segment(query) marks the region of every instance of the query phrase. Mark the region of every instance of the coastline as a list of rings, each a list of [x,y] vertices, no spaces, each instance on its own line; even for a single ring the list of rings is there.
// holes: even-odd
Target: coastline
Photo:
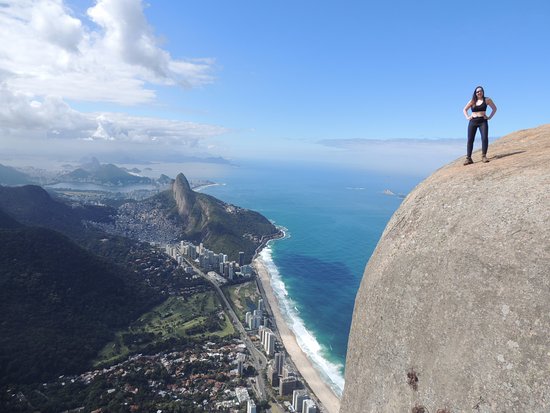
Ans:
[[[197,187],[192,187],[192,190],[195,191],[199,192],[206,188],[216,186],[221,186],[226,184],[218,183],[209,183],[207,184],[203,184],[195,186]]]
[[[311,361],[307,357],[299,345],[294,334],[287,325],[280,310],[278,301],[272,288],[269,272],[260,258],[257,255],[252,264],[256,271],[258,283],[261,285],[261,289],[270,309],[276,324],[278,334],[286,351],[299,372],[326,411],[330,413],[338,413],[340,408],[340,400],[327,383],[323,380]]]

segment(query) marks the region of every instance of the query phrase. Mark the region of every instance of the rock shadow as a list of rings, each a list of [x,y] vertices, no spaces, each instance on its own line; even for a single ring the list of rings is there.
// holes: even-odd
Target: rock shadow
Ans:
[[[527,151],[517,151],[513,152],[501,154],[498,154],[493,156],[492,159],[499,159],[519,154],[526,152]]]

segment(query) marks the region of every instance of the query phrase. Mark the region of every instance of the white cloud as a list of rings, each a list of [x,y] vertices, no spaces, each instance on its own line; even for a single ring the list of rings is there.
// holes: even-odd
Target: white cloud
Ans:
[[[60,98],[50,97],[38,99],[20,92],[14,92],[5,85],[0,85],[0,132],[4,138],[11,137],[12,141],[19,139],[33,139],[36,145],[44,144],[46,139],[56,139],[57,144],[61,145],[68,141],[111,141],[123,144],[150,144],[185,147],[189,150],[201,151],[206,149],[208,144],[202,141],[228,132],[224,127],[176,120],[131,116],[121,113],[84,113],[76,111]]]
[[[39,96],[54,95],[68,99],[86,101],[102,101],[128,105],[149,102],[155,99],[154,84],[193,87],[212,82],[211,70],[213,59],[177,60],[160,47],[143,12],[143,3],[139,0],[98,0],[95,6],[88,10],[89,21],[81,20],[74,16],[61,0],[13,0],[0,4],[0,79],[15,90]]]
[[[147,22],[143,13],[142,4],[135,0],[99,0],[96,5],[88,10],[88,14],[93,21],[103,29],[104,35],[100,41],[107,50],[128,64],[141,66],[146,69],[160,82],[165,82],[169,84],[177,83],[189,87],[207,83],[211,80],[207,72],[209,67],[213,62],[209,59],[192,61],[177,61],[172,59],[168,52],[159,48],[152,29]]]
[[[202,148],[202,141],[208,138],[218,136],[227,132],[227,129],[217,126],[182,121],[161,119],[157,118],[136,117],[115,113],[104,113],[91,115],[96,123],[95,130],[90,132],[89,139],[115,140],[121,142],[144,143],[154,143],[183,145],[189,148]]]
[[[60,2],[50,1],[52,2],[43,1],[45,2],[39,2],[32,7],[31,12],[30,25],[34,31],[38,36],[46,41],[59,46],[71,53],[77,52],[79,43],[83,40],[83,30],[81,21],[71,16]]]
[[[11,134],[28,133],[32,131],[46,133],[52,130],[81,130],[90,128],[94,125],[87,116],[76,111],[70,108],[61,98],[49,96],[41,100],[36,99],[20,92],[13,92],[4,84],[0,84],[0,130],[5,134]]]

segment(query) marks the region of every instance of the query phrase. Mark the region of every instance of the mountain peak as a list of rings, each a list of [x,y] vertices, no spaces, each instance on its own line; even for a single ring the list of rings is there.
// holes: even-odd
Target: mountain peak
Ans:
[[[550,282],[548,265],[550,258],[550,124],[536,128],[515,132],[492,143],[489,148],[489,163],[480,163],[481,153],[475,152],[473,165],[463,166],[461,158],[440,169],[417,186],[407,197],[391,219],[367,265],[356,299],[346,361],[346,377],[341,412],[352,413],[369,411],[390,412],[412,412],[419,405],[426,411],[545,411],[549,408],[543,400],[550,400],[550,376],[548,372],[548,346],[543,344],[550,342]]]
[[[189,216],[191,210],[195,202],[195,194],[192,190],[188,181],[183,173],[179,173],[176,178],[172,186],[172,190],[174,198],[176,202],[180,216],[185,217]]]
[[[191,191],[191,188],[189,183],[187,179],[183,173],[179,173],[176,177],[175,179],[175,183],[174,185],[179,187],[183,190],[186,191]]]
[[[100,168],[101,165],[99,161],[96,157],[91,157],[87,158],[88,157],[81,159],[81,168],[90,172],[92,172]]]

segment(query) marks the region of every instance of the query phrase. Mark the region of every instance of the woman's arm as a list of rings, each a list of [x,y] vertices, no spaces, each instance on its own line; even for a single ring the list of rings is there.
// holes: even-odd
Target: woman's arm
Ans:
[[[487,98],[486,101],[487,105],[491,107],[492,110],[490,116],[487,117],[487,119],[491,119],[495,114],[497,110],[497,108],[495,104],[491,98]]]
[[[464,115],[468,121],[469,119],[470,121],[471,116],[469,116],[467,112],[473,105],[473,101],[471,99],[464,108],[463,111]]]

